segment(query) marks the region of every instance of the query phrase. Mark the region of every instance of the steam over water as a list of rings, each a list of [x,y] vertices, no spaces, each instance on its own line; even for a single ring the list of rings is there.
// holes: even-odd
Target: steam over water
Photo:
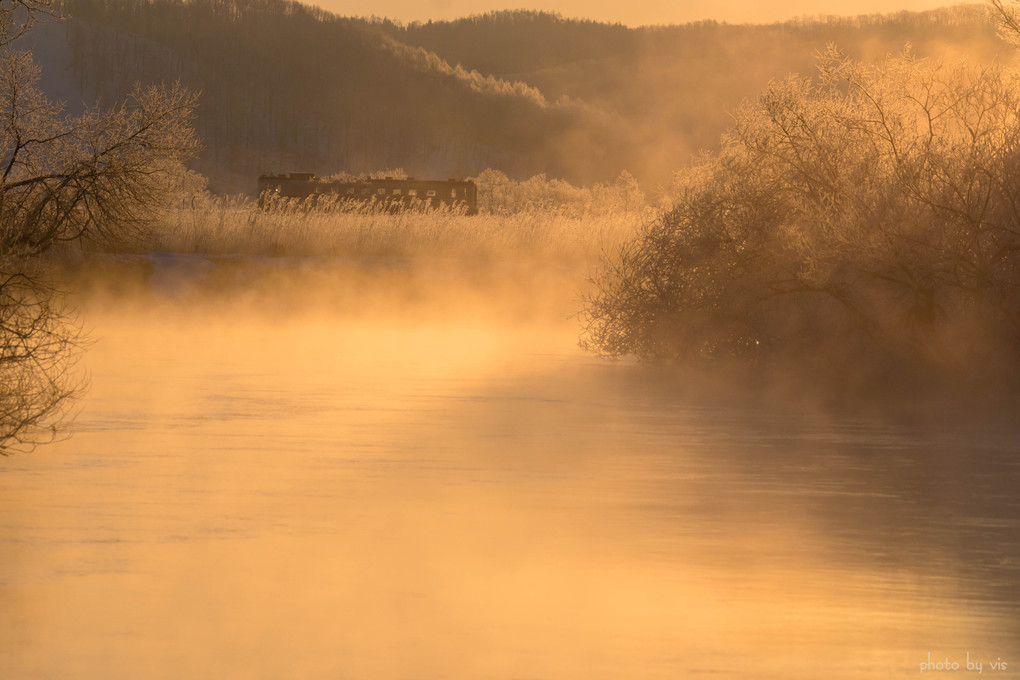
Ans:
[[[578,678],[896,678],[917,676],[927,661],[981,662],[984,674],[1003,679],[1020,675],[1020,508],[1017,427],[1007,419],[942,417],[861,415],[754,400],[727,400],[645,366],[596,360],[576,350],[577,323],[569,317],[579,280],[573,272],[496,263],[458,274],[441,262],[423,272],[400,262],[333,265],[304,261],[252,264],[152,258],[124,265],[117,284],[95,283],[79,302],[95,343],[83,358],[93,381],[69,440],[0,462],[0,678]]]

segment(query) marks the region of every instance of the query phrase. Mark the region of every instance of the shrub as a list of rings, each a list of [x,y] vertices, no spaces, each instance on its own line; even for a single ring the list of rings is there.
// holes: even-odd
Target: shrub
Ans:
[[[674,205],[601,266],[586,302],[583,346],[597,353],[659,359],[737,358],[748,363],[815,360],[817,366],[885,370],[890,366],[938,367],[971,376],[1020,369],[1020,119],[1020,78],[1012,69],[916,60],[907,53],[872,67],[846,59],[831,48],[820,59],[819,78],[792,77],[771,84],[757,100],[741,106],[718,154],[703,158],[676,180]]]
[[[617,215],[627,213],[637,213],[646,210],[645,196],[635,178],[628,172],[624,171],[612,182],[596,184],[589,187],[577,187],[561,179],[549,178],[542,173],[524,181],[513,180],[498,170],[487,169],[474,178],[478,188],[480,212],[503,216],[522,214],[574,217]]]

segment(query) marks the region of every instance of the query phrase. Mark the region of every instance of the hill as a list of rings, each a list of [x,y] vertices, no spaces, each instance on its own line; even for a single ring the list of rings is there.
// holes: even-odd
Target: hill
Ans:
[[[607,180],[628,168],[649,188],[662,184],[699,149],[714,147],[738,102],[759,92],[770,79],[792,72],[812,72],[814,54],[833,41],[853,56],[869,58],[900,51],[908,41],[919,56],[968,55],[985,61],[1009,54],[981,6],[963,6],[929,12],[843,19],[824,18],[767,26],[737,26],[707,22],[682,26],[629,28],[535,12],[495,12],[458,21],[403,25],[388,21],[341,17],[287,0],[63,0],[64,21],[37,32],[35,53],[46,69],[46,89],[75,107],[85,102],[118,100],[137,82],[178,80],[202,93],[198,127],[207,148],[195,166],[221,191],[251,191],[258,173],[283,171],[358,172],[398,166],[415,176],[465,176],[491,166],[518,178],[544,172],[579,184]]]

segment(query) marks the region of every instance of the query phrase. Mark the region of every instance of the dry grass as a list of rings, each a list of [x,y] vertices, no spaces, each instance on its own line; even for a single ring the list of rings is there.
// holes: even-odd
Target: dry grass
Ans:
[[[589,263],[628,240],[649,217],[645,211],[634,211],[566,216],[532,212],[507,215],[483,214],[469,217],[455,211],[409,211],[393,213],[368,205],[345,207],[334,205],[312,207],[299,202],[282,203],[263,210],[249,200],[206,199],[193,205],[169,210],[133,246],[141,250],[216,255],[382,257],[440,256],[481,261],[492,259],[535,259],[571,264]]]

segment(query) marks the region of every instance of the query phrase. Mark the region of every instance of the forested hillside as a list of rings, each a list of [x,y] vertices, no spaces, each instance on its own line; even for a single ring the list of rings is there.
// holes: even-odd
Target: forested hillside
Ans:
[[[630,168],[643,180],[666,177],[700,149],[714,149],[741,101],[755,96],[773,80],[792,73],[815,74],[817,57],[832,42],[850,57],[873,63],[902,52],[908,43],[913,54],[920,57],[953,58],[964,55],[983,62],[1012,58],[1013,50],[1001,41],[984,5],[972,3],[930,11],[848,17],[821,17],[765,26],[702,22],[685,25],[631,29],[592,22],[567,20],[549,14],[516,11],[493,13],[450,22],[386,26],[388,33],[402,42],[428,49],[447,61],[507,79],[527,82],[552,100],[564,96],[584,101],[626,121],[630,137],[640,150],[640,164]]]
[[[259,172],[297,170],[319,172],[401,166],[414,174],[444,176],[465,175],[490,166],[524,174],[537,167],[588,181],[603,158],[618,159],[622,146],[586,108],[571,103],[550,104],[534,89],[482,77],[453,68],[430,53],[399,44],[368,23],[336,17],[283,0],[200,1],[78,0],[65,4],[67,36],[78,81],[87,99],[116,100],[137,80],[178,80],[202,93],[198,128],[208,147],[196,168],[211,178],[216,188],[248,190]],[[563,154],[557,147],[558,141],[576,135],[580,154]]]
[[[37,42],[36,59],[44,62],[47,88],[74,107],[81,101],[117,101],[137,82],[178,81],[201,92],[198,129],[207,147],[194,167],[209,177],[214,190],[249,191],[260,172],[312,171],[323,174],[401,167],[414,176],[469,176],[491,166],[517,178],[542,173],[580,183],[608,180],[628,168],[653,192],[698,149],[714,147],[740,101],[757,93],[773,78],[792,72],[812,73],[814,55],[834,41],[849,54],[867,59],[901,51],[908,41],[918,56],[967,54],[986,61],[1008,53],[980,5],[913,14],[797,22],[772,26],[735,26],[713,23],[633,29],[530,12],[495,13],[452,22],[407,25],[342,17],[284,0],[63,0],[64,23],[48,29]]]

